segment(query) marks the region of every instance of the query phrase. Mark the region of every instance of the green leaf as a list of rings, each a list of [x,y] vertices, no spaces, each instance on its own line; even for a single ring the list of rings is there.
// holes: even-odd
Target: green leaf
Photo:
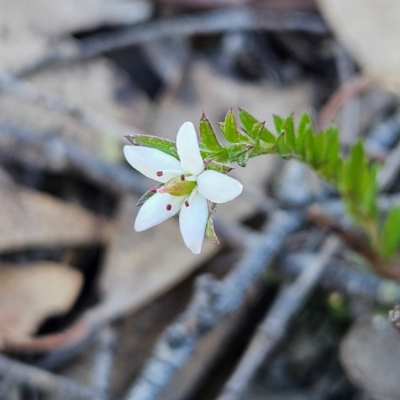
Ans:
[[[356,142],[351,149],[348,161],[345,167],[345,181],[346,189],[351,192],[354,197],[354,201],[361,201],[364,193],[368,186],[369,174],[367,161],[365,156],[362,142]]]
[[[327,147],[327,139],[325,134],[324,133],[320,133],[314,136],[314,162],[317,168],[323,163],[326,161]]]
[[[283,131],[282,132],[278,137],[276,142],[276,146],[278,153],[278,154],[283,155],[283,156],[288,154],[288,149],[286,143],[286,138],[285,140],[286,133],[287,132]]]
[[[242,124],[246,132],[253,140],[257,141],[258,137],[265,142],[275,144],[276,138],[266,127],[265,129],[264,122],[261,132],[262,133],[258,132],[258,126],[256,129],[255,125],[257,124],[260,126],[261,122],[260,122],[253,116],[245,110],[239,108],[239,117]]]
[[[253,128],[254,124],[258,123],[259,121],[253,116],[249,113],[243,109],[239,108],[239,118],[247,134],[251,136],[251,132]]]
[[[380,239],[380,252],[382,256],[386,259],[390,258],[395,255],[400,243],[400,206],[396,206],[390,210],[386,219]]]
[[[273,118],[275,127],[277,134],[277,135],[281,134],[282,130],[283,130],[283,126],[284,120],[280,117],[276,115],[273,115]]]
[[[250,152],[246,152],[238,157],[237,160],[238,165],[242,167],[246,167],[248,162]]]
[[[333,164],[336,162],[339,157],[340,146],[339,139],[339,135],[338,130],[336,126],[331,126],[326,130],[327,144],[327,150],[326,157],[328,161],[329,162]]]
[[[229,173],[233,168],[228,165],[220,163],[215,161],[212,161],[206,164],[206,170],[212,170],[225,174]]]
[[[209,120],[208,119],[204,113],[203,113],[200,120],[200,136],[201,140],[205,147],[213,151],[218,151],[222,149],[222,147],[218,140]]]
[[[225,148],[228,152],[229,156],[229,162],[235,162],[239,163],[239,165],[244,162],[245,158],[240,156],[244,156],[247,152],[248,153],[252,150],[254,146],[252,145],[238,143],[240,144],[231,144],[225,147]]]
[[[303,113],[300,117],[298,125],[298,131],[300,135],[305,133],[306,131],[310,131],[313,133],[314,133],[313,126],[311,118],[308,113]]]
[[[294,129],[294,125],[293,116],[289,116],[289,117],[285,119],[283,123],[282,128],[285,133],[285,136],[286,146],[289,151],[291,151],[295,150],[296,146],[296,139]]]
[[[208,163],[213,161],[221,163],[228,163],[230,162],[228,149],[224,146],[220,151],[216,152],[209,151],[205,151],[201,148],[201,154],[203,159],[205,163]]]
[[[377,220],[378,216],[378,208],[377,199],[378,191],[377,178],[377,174],[379,170],[379,165],[374,165],[369,168],[368,180],[362,197],[362,201],[361,205],[368,215],[370,215],[372,219]]]
[[[205,236],[213,241],[214,243],[219,244],[219,241],[217,236],[215,232],[213,221],[213,213],[210,213],[208,217],[208,218],[205,231]],[[214,211],[216,205],[213,204],[212,209]]]
[[[162,138],[154,136],[137,134],[138,135],[133,135],[125,136],[132,144],[157,149],[178,159],[179,159],[178,152],[177,154],[176,146],[174,142],[167,139]]]
[[[234,114],[233,109],[230,109],[226,115],[224,123],[219,124],[219,127],[222,133],[228,142],[232,143],[236,143],[243,142],[250,143],[251,141],[249,138],[238,130]]]
[[[158,184],[160,185],[155,186],[143,194],[136,205],[136,207],[140,207],[141,206],[150,198],[155,194],[155,191],[153,191],[160,188],[164,185],[162,184]]]
[[[314,155],[315,151],[314,140],[314,135],[312,131],[310,130],[306,130],[305,133],[304,140],[305,144],[304,151],[304,155],[306,160],[311,166],[315,167],[315,160]]]

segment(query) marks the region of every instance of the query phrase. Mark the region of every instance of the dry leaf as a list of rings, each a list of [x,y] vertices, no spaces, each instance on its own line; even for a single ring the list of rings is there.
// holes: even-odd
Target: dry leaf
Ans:
[[[324,16],[338,37],[345,45],[349,51],[361,65],[364,71],[379,80],[386,88],[400,92],[400,53],[398,49],[400,38],[400,3],[396,0],[319,0],[317,1]]]
[[[400,356],[400,333],[394,328],[390,324],[387,319],[381,316],[376,316],[371,320],[359,322],[353,327],[343,340],[341,347],[341,360],[348,374],[355,384],[364,390],[369,392],[375,396],[380,400],[400,400],[400,394],[399,390],[400,372],[399,364]]]
[[[10,265],[0,265],[0,338],[18,340],[34,334],[41,323],[48,317],[67,312],[75,301],[80,291],[83,280],[81,273],[65,266],[49,262],[41,262],[33,264],[16,266]]]
[[[119,230],[110,246],[106,259],[104,275],[102,279],[102,286],[104,293],[104,301],[100,308],[93,313],[112,315],[135,311],[147,303],[160,296],[186,277],[218,250],[218,246],[205,239],[201,255],[193,255],[184,244],[179,229],[177,219],[173,218],[151,229],[139,233],[134,231],[133,226],[138,210],[136,204],[138,199],[132,196],[127,196],[123,201],[119,217]]]
[[[6,251],[43,246],[59,245],[68,246],[101,242],[108,238],[112,228],[108,221],[104,218],[96,216],[77,206],[63,202],[51,196],[28,189],[21,189],[6,182],[0,182],[0,251]]]
[[[91,111],[103,118],[121,121],[133,127],[141,124],[142,116],[147,108],[147,100],[132,84],[123,72],[111,62],[104,59],[97,59],[73,65],[53,67],[42,71],[29,78],[29,82],[34,84],[37,88],[57,95],[76,107]],[[60,136],[64,140],[77,146],[81,152],[93,154],[111,162],[121,158],[121,144],[124,140],[122,131],[116,127],[112,128],[103,123],[98,123],[90,127],[69,116],[50,110],[43,106],[8,93],[3,93],[0,97],[0,113],[2,121],[15,125],[23,127],[29,131],[37,132],[44,137]],[[125,99],[117,102],[118,98]]]
[[[61,3],[56,0],[0,0],[0,24],[1,28],[0,41],[0,72],[18,70],[28,67],[42,59],[52,50],[61,37],[70,33],[94,29],[99,27],[134,23],[147,18],[151,15],[152,8],[149,2],[141,0],[131,1],[91,0],[69,0]],[[64,40],[64,45],[73,47],[75,42]]]

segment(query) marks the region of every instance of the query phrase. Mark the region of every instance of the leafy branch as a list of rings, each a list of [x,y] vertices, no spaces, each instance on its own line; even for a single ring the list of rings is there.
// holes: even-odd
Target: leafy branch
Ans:
[[[372,248],[384,262],[390,261],[395,255],[400,243],[400,206],[394,207],[383,220],[378,212],[378,197],[377,176],[378,166],[370,163],[365,153],[363,143],[359,141],[353,145],[346,158],[340,154],[339,132],[334,125],[324,131],[315,133],[310,116],[306,113],[302,114],[296,127],[292,116],[285,118],[274,116],[276,135],[271,132],[259,121],[247,111],[239,109],[239,116],[243,129],[238,128],[232,108],[227,114],[224,122],[217,125],[228,144],[220,143],[207,117],[203,114],[200,121],[201,150],[203,159],[223,164],[236,161],[240,166],[246,166],[248,159],[252,157],[268,154],[277,154],[286,159],[295,159],[307,165],[321,177],[337,189],[343,200],[347,211],[356,224],[362,228],[366,235]]]

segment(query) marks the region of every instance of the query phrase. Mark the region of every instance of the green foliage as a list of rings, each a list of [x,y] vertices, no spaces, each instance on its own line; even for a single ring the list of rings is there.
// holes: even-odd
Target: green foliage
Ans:
[[[347,157],[340,155],[339,133],[336,127],[332,126],[321,132],[315,132],[311,118],[307,113],[302,113],[296,126],[293,116],[286,117],[272,116],[276,131],[275,135],[265,127],[265,124],[243,109],[239,109],[239,118],[243,128],[238,127],[232,108],[227,114],[224,121],[217,125],[226,142],[221,144],[209,120],[203,112],[200,122],[200,150],[207,169],[228,173],[232,169],[229,164],[235,162],[242,167],[246,166],[249,158],[269,154],[277,154],[286,159],[295,159],[306,164],[320,176],[336,188],[342,197],[348,213],[367,235],[373,248],[384,260],[388,260],[395,255],[400,244],[400,205],[389,212],[383,224],[380,223],[377,204],[378,191],[376,178],[378,169],[376,165],[371,165],[366,156],[362,142],[358,142],[352,146]],[[127,138],[134,144],[158,149],[178,159],[179,157],[174,142],[158,137],[142,135],[134,135]],[[210,216],[205,235],[217,241]],[[140,201],[144,201],[152,195],[148,191]]]
[[[381,255],[386,259],[391,258],[396,252],[398,248],[400,241],[400,206],[397,206],[391,209],[386,218],[380,238],[379,246]]]
[[[126,137],[131,143],[135,145],[153,148],[157,149],[178,159],[179,159],[175,143],[173,141],[166,139],[154,136],[137,134],[138,135],[130,135]]]
[[[389,259],[395,255],[400,243],[400,207],[396,207],[389,213],[382,228],[379,219],[377,203],[378,190],[376,178],[378,167],[370,163],[366,156],[362,142],[358,142],[353,145],[347,157],[343,157],[340,153],[339,134],[336,127],[332,126],[321,132],[315,132],[311,118],[306,112],[302,114],[296,127],[292,116],[285,118],[272,116],[276,131],[276,135],[272,134],[265,126],[247,111],[239,109],[239,117],[242,124],[246,140],[241,136],[232,134],[227,135],[227,127],[229,122],[233,133],[238,130],[231,110],[224,124],[220,125],[222,132],[230,143],[249,143],[248,137],[254,147],[243,155],[247,158],[265,154],[277,154],[286,159],[295,159],[306,164],[320,176],[336,188],[342,196],[347,211],[352,218],[366,233],[374,250],[384,259]],[[240,156],[235,159],[241,165]]]

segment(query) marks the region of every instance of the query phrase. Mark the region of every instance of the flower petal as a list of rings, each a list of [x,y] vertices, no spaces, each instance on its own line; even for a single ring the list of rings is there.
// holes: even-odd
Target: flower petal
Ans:
[[[194,126],[191,122],[185,122],[180,128],[177,135],[177,139],[176,144],[181,163],[181,168],[186,172],[188,172],[194,175],[199,175],[204,169],[204,164],[200,153],[199,146],[196,133]]]
[[[185,245],[195,254],[199,254],[201,250],[204,238],[208,215],[207,200],[202,195],[198,194],[189,202],[188,208],[184,203],[182,206],[179,217],[180,229]]]
[[[228,176],[224,174],[211,170],[207,170],[202,173],[197,179],[198,189],[199,193],[209,200],[215,203],[223,203],[231,200],[235,198],[241,194],[243,187],[241,183],[235,179]]]
[[[161,223],[170,218],[178,213],[186,196],[174,196],[167,194],[156,193],[148,200],[144,204],[140,209],[135,222],[134,229],[139,232],[145,230]],[[167,211],[167,205],[171,205],[171,209]]]
[[[182,170],[179,160],[157,149],[138,146],[124,146],[124,154],[130,165],[144,175],[150,178],[163,183],[170,179],[170,176],[157,176],[157,172],[167,170]]]

